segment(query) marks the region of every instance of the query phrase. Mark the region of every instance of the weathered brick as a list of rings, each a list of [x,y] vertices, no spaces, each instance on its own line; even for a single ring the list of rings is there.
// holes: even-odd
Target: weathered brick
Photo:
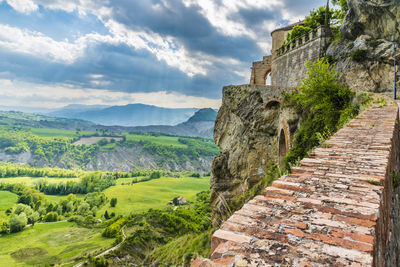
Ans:
[[[302,160],[300,166],[293,168],[291,174],[275,181],[271,187],[265,189],[263,196],[257,196],[246,204],[222,225],[220,230],[216,231],[212,238],[212,261],[195,261],[204,264],[216,264],[207,266],[272,266],[276,265],[287,266],[385,266],[388,253],[393,220],[391,220],[392,182],[392,175],[399,152],[398,105],[388,105],[383,107],[368,109],[333,136],[326,143],[329,147],[315,149],[308,158]],[[379,181],[379,185],[371,184],[371,180]]]

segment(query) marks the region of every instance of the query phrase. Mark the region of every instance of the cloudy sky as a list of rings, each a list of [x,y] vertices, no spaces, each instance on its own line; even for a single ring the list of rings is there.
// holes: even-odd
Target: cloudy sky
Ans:
[[[270,53],[271,45],[270,32],[274,29],[302,19],[311,10],[323,5],[325,0],[46,0],[0,0],[0,105],[56,108],[70,104],[85,104],[122,105],[132,103],[143,103],[166,107],[216,107],[220,106],[221,90],[223,85],[248,83],[251,63]]]

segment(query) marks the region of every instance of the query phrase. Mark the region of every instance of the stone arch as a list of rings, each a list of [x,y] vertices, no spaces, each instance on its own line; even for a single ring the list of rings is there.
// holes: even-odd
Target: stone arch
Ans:
[[[277,98],[271,98],[265,103],[264,108],[265,110],[269,109],[275,106],[282,106],[282,100]]]
[[[253,62],[252,70],[251,74],[250,83],[252,85],[266,85],[266,79],[269,73],[271,73],[272,67],[271,62],[271,58],[272,57],[268,56],[263,58],[263,61],[261,61]]]
[[[290,148],[290,136],[287,125],[284,121],[281,121],[281,124],[278,142],[278,161],[281,166],[283,159],[288,152]]]

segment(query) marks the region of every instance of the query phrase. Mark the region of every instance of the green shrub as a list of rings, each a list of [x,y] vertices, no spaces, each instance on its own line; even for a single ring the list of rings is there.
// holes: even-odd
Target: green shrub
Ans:
[[[121,228],[126,222],[126,218],[120,218],[110,225],[105,228],[102,233],[102,236],[105,237],[111,238],[116,237],[119,233],[121,229]]]
[[[58,220],[58,214],[55,212],[50,212],[46,214],[43,220],[46,222],[54,222]]]
[[[346,46],[347,49],[352,49],[354,46],[354,42],[352,41],[350,41]]]
[[[370,38],[366,40],[366,44],[371,47],[375,49],[377,47],[382,43],[382,41],[372,38]]]
[[[110,206],[113,207],[115,207],[117,203],[117,198],[111,198],[110,202]]]
[[[350,58],[355,61],[358,62],[364,61],[366,59],[367,51],[365,50],[357,49],[355,50],[350,54]]]
[[[295,25],[292,30],[288,34],[287,39],[289,42],[293,41],[302,36],[305,34],[309,33],[312,29],[309,27],[302,26],[300,25]]]
[[[302,82],[299,88],[291,93],[285,95],[284,98],[285,105],[295,108],[301,119],[300,126],[294,138],[293,145],[284,159],[282,166],[284,170],[290,170],[290,167],[306,156],[313,147],[320,145],[322,141],[338,130],[344,123],[357,115],[359,108],[357,105],[352,105],[352,101],[355,95],[349,88],[338,83],[337,74],[326,58],[322,58],[316,62],[307,62],[308,71],[307,76]]]
[[[27,218],[25,213],[23,212],[18,215],[15,214],[11,216],[10,221],[9,219],[10,232],[13,233],[18,232],[23,230],[23,229],[27,224],[28,219]]]

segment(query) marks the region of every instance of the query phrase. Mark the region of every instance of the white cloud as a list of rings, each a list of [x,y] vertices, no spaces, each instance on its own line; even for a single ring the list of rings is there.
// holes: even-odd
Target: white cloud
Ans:
[[[104,77],[104,75],[100,74],[92,74],[88,75],[90,77],[88,78],[95,79],[100,79]]]
[[[14,52],[23,53],[61,63],[70,64],[74,63],[77,59],[83,56],[85,51],[89,46],[101,43],[107,43],[113,45],[119,45],[124,44],[129,46],[136,50],[144,49],[155,55],[159,61],[165,61],[169,66],[177,68],[191,77],[199,74],[204,75],[208,74],[205,67],[212,64],[205,55],[199,55],[195,59],[188,53],[184,47],[179,45],[176,39],[172,37],[163,37],[156,33],[141,31],[134,31],[115,21],[109,20],[105,25],[109,30],[112,35],[101,35],[97,33],[90,33],[78,38],[73,43],[67,40],[61,41],[57,41],[39,32],[32,31],[25,29],[21,29],[7,25],[0,25],[0,47],[8,49]]]
[[[162,107],[171,108],[203,108],[208,107],[215,108],[219,108],[221,104],[221,100],[202,97],[189,96],[175,92],[171,93],[164,91],[145,93],[116,92],[100,89],[95,89],[77,88],[66,84],[50,85],[30,83],[12,80],[0,79],[0,105],[7,106],[41,107],[54,108],[61,107],[70,104],[101,105],[124,105],[136,103],[140,103]]]
[[[58,10],[62,10],[70,13],[76,11],[81,15],[84,16],[88,13],[94,14],[100,19],[106,16],[111,16],[111,8],[107,7],[107,5],[110,2],[106,0],[35,0],[36,3],[48,9]]]
[[[33,2],[35,1],[31,0],[7,0],[7,2],[12,8],[18,12],[22,13],[29,14],[37,10],[38,9],[38,5]]]
[[[105,24],[113,36],[112,42],[117,42],[125,44],[136,49],[144,49],[150,52],[156,56],[158,60],[167,62],[166,63],[170,66],[177,68],[191,77],[198,74],[205,75],[207,74],[205,66],[213,64],[208,60],[207,60],[205,55],[198,55],[198,57],[193,57],[194,55],[190,55],[183,46],[180,46],[178,42],[174,37],[170,36],[165,37],[153,32],[139,31],[135,31],[126,27],[126,26],[111,19]]]
[[[91,44],[102,42],[109,42],[112,38],[109,36],[103,36],[96,33],[88,34],[79,38],[72,43],[67,41],[57,41],[41,33],[0,24],[0,47],[8,49],[14,52],[29,54],[33,56],[40,57],[53,61],[63,63],[70,64],[83,55],[86,48]]]

